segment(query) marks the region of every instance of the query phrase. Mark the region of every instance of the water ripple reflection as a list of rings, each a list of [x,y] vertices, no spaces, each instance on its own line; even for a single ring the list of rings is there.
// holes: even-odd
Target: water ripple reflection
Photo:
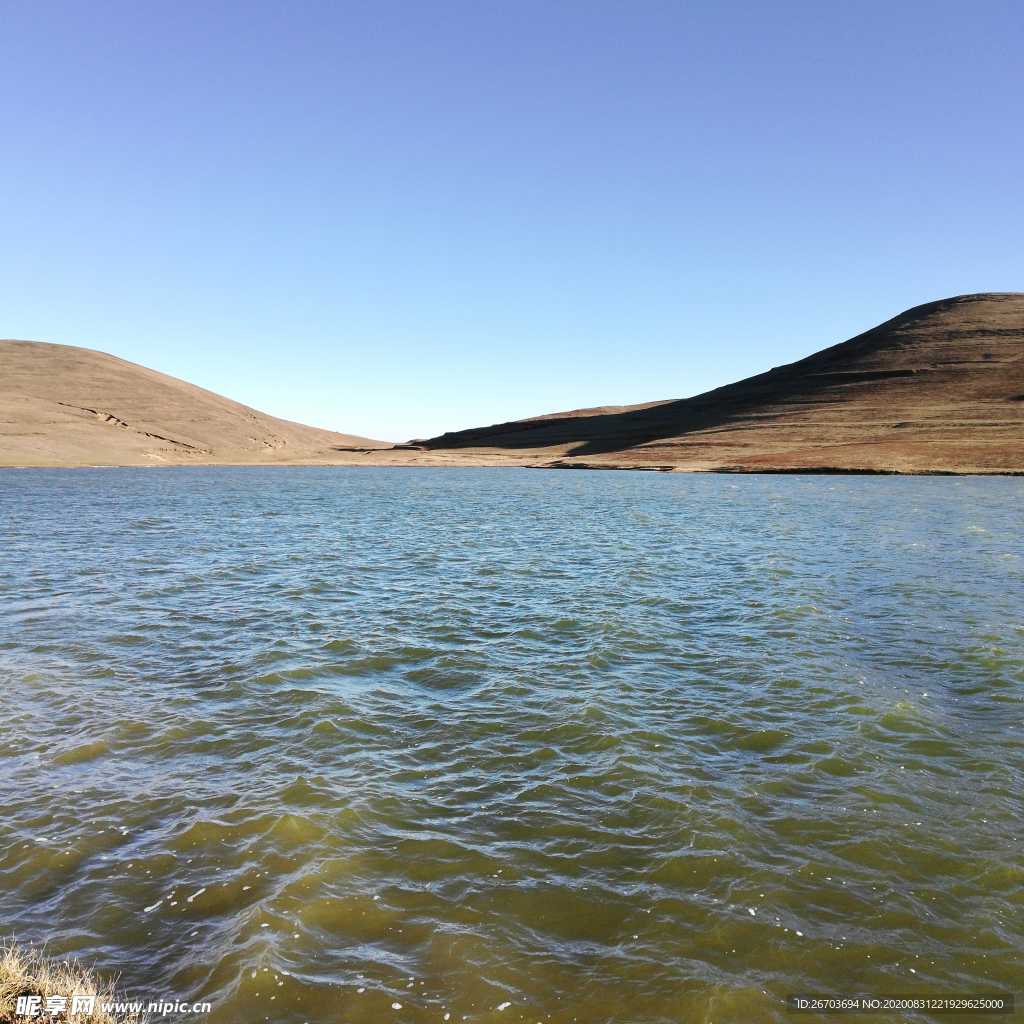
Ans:
[[[0,916],[6,932],[119,973],[132,993],[211,999],[214,1021],[578,1021],[782,1021],[787,991],[1012,991],[1020,986],[1024,884],[1024,602],[1020,481],[976,479],[741,478],[483,471],[167,469],[3,472],[0,673]]]

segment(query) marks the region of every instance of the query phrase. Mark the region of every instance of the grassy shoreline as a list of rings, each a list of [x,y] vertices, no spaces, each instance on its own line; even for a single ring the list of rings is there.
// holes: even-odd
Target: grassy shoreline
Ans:
[[[115,990],[116,979],[104,980],[93,971],[82,966],[75,960],[47,960],[42,952],[32,947],[27,949],[11,941],[0,946],[0,1024],[23,1024],[30,1020],[60,1021],[66,1024],[144,1024],[146,1014],[104,1005],[118,1002]],[[39,997],[40,1011],[34,1018],[18,1012],[19,997]],[[92,1009],[72,1012],[75,996],[92,997]],[[64,1008],[47,1014],[47,1000],[53,997],[66,1000]]]

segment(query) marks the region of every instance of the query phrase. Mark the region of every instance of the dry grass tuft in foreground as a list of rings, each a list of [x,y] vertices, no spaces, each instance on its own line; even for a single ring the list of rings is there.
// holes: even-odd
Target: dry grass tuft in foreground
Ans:
[[[36,949],[27,950],[6,942],[0,949],[0,1024],[26,1024],[30,1021],[60,1022],[64,1024],[143,1024],[146,1016],[115,998],[114,981],[104,982],[92,972],[73,961],[48,962]],[[29,1017],[25,1011],[29,1007],[36,1012]],[[27,1000],[21,1005],[19,1014],[19,999]]]

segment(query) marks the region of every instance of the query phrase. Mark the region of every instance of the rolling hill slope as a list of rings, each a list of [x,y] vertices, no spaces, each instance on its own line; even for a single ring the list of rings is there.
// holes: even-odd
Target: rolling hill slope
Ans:
[[[193,385],[100,352],[75,347],[24,341],[0,340],[0,466],[46,466],[188,464],[276,464],[338,461],[339,447],[379,447],[384,444],[274,418]]]
[[[861,335],[792,363],[691,398],[612,409],[585,409],[446,434],[417,443],[429,451],[473,450],[556,456],[553,465],[753,471],[1024,472],[1024,293],[963,295],[916,307]]]
[[[187,464],[509,465],[558,468],[621,468],[696,471],[785,472],[1024,473],[1024,293],[965,295],[918,306],[854,338],[786,365],[691,398],[622,407],[584,409],[455,432],[397,447],[277,419],[184,382],[99,352],[38,342],[0,341],[0,466],[57,466]]]

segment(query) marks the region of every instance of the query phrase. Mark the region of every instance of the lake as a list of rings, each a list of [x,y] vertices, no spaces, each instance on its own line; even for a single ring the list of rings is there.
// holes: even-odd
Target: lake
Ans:
[[[0,797],[0,922],[5,935],[96,966],[138,999],[209,999],[209,1022],[766,1022],[839,1018],[792,1016],[783,1002],[789,993],[1019,993],[1024,969],[1024,480],[1001,478],[746,476],[513,470],[158,468],[0,471]]]

